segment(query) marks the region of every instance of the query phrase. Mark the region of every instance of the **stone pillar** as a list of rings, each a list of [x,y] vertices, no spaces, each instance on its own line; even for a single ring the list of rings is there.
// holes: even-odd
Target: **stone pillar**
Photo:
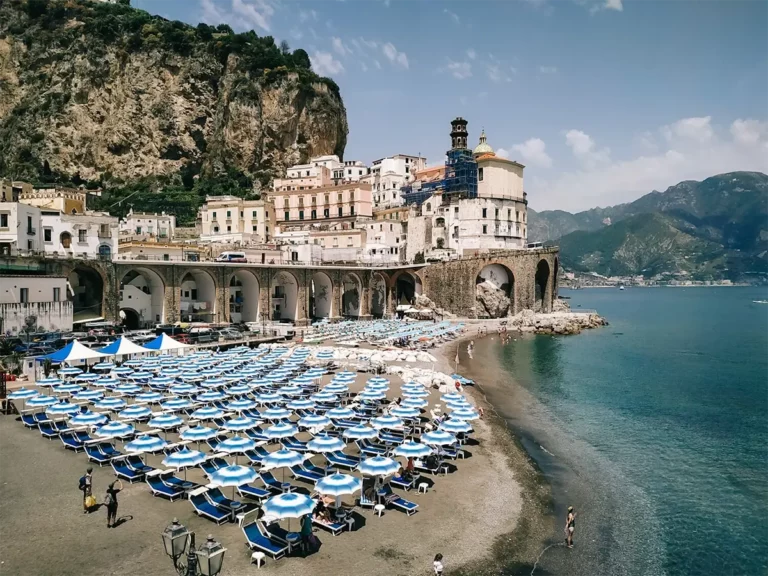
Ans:
[[[343,303],[342,299],[343,293],[343,273],[339,270],[334,270],[331,275],[333,286],[333,293],[332,297],[333,301],[331,307],[331,313],[336,320],[341,320],[343,317]]]
[[[258,274],[259,282],[259,302],[258,304],[259,320],[262,324],[263,328],[270,319],[271,307],[270,297],[271,281],[271,274],[269,269],[260,269]]]
[[[216,299],[213,322],[230,322],[229,305],[229,286],[225,279],[227,275],[227,267],[223,266],[218,266],[211,275],[214,280]]]
[[[308,307],[309,291],[307,283],[307,269],[299,270],[295,275],[298,283],[297,288],[297,307],[295,325],[298,326],[306,326],[309,324],[308,311]]]
[[[361,300],[360,313],[359,319],[363,320],[372,320],[371,305],[372,292],[371,287],[372,275],[369,270],[364,270],[359,275],[361,282],[361,292],[360,296]]]
[[[168,267],[166,274],[166,279],[164,299],[164,310],[165,322],[171,324],[180,321],[180,307],[181,295],[180,276],[178,272],[177,267],[172,265]]]

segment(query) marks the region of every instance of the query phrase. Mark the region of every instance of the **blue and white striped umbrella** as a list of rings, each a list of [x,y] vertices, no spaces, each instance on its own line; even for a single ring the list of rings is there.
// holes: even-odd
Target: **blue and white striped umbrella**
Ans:
[[[151,386],[161,387],[165,388],[174,383],[176,379],[166,376],[155,377],[151,382]]]
[[[347,429],[343,433],[343,437],[350,439],[372,439],[378,437],[378,432],[376,429],[365,426],[361,424]]]
[[[349,408],[337,407],[338,408],[333,408],[327,412],[326,411],[326,416],[333,419],[349,419],[355,417],[355,412]]]
[[[399,456],[410,458],[422,458],[430,455],[434,450],[425,444],[410,441],[402,444],[394,449],[393,454]]]
[[[452,419],[454,418],[441,422],[438,427],[438,428],[447,432],[455,434],[458,433],[465,433],[471,431],[472,427],[467,421],[459,419]]]
[[[411,389],[407,391],[404,390],[403,393],[404,398],[425,398],[429,396],[429,392],[423,388],[419,389],[421,390]]]
[[[53,393],[58,394],[73,394],[83,389],[81,385],[70,383],[66,384],[62,384],[52,389]]]
[[[428,432],[421,435],[421,443],[438,446],[455,444],[457,440],[454,435],[442,430],[438,430],[436,431]]]
[[[195,399],[200,402],[212,402],[222,400],[227,396],[225,394],[219,391],[215,391],[211,390],[200,394]]]
[[[120,377],[125,377],[128,375],[133,373],[135,371],[131,368],[126,366],[122,366],[116,368],[112,370],[112,374],[117,376]]]
[[[311,414],[301,418],[298,422],[299,425],[305,428],[315,429],[319,428],[323,428],[331,424],[331,420],[327,416]]]
[[[270,408],[263,411],[261,414],[263,418],[271,421],[282,420],[289,418],[292,413],[291,411],[283,408]]]
[[[40,396],[39,392],[35,390],[29,389],[23,387],[8,394],[8,398],[14,400],[24,400]]]
[[[425,408],[429,403],[425,400],[420,398],[410,397],[405,397],[401,402],[401,406],[417,408]]]
[[[223,487],[228,486],[241,486],[255,481],[259,474],[253,468],[239,465],[230,465],[216,470],[209,475],[210,482],[214,485]]]
[[[79,413],[81,409],[81,406],[77,404],[73,404],[68,402],[62,402],[50,406],[46,409],[46,413],[53,415],[67,415]]]
[[[132,405],[118,413],[117,417],[123,420],[138,420],[148,418],[152,415],[152,411],[146,406]]]
[[[140,372],[135,372],[129,375],[129,379],[136,381],[141,381],[145,382],[150,380],[153,376],[152,372],[144,371],[138,371]]]
[[[150,404],[159,403],[165,398],[162,393],[156,392],[145,392],[135,396],[135,402],[141,404]]]
[[[335,377],[351,378],[355,378],[357,374],[355,373],[357,372],[346,371],[343,371],[336,373]]]
[[[245,417],[241,417],[237,418],[233,418],[224,423],[223,429],[231,431],[237,431],[250,429],[256,426],[259,422],[251,418]]]
[[[115,388],[115,392],[116,391],[124,395],[135,395],[141,393],[143,389],[139,386],[134,384],[121,384]]]
[[[464,395],[457,393],[446,393],[441,396],[441,398],[444,402],[459,401],[467,401]]]
[[[25,404],[26,407],[37,407],[50,406],[58,403],[60,401],[54,397],[42,395],[38,395],[27,400]]]
[[[84,390],[74,394],[74,398],[78,400],[92,401],[96,401],[101,399],[104,395],[103,391],[97,390]]]
[[[82,372],[82,370],[78,368],[74,367],[63,367],[65,368],[61,368],[57,371],[59,375],[71,376],[83,373]]]
[[[357,468],[363,475],[372,476],[388,476],[394,474],[400,469],[400,465],[393,459],[388,457],[376,456],[377,457],[368,458],[362,461]]]
[[[166,401],[161,404],[161,409],[168,411],[177,411],[182,410],[188,408],[192,406],[192,402],[185,398],[172,398]]]
[[[303,385],[312,384],[317,378],[317,376],[309,375],[305,373],[304,375],[297,376],[290,381],[291,384],[298,385]]]
[[[56,378],[44,378],[39,380],[34,383],[38,386],[44,386],[42,387],[50,386],[54,386],[62,383],[63,380]]]
[[[287,403],[286,407],[292,410],[311,410],[315,408],[315,402],[309,399],[297,399]]]
[[[402,419],[396,416],[391,415],[387,416],[382,416],[375,418],[370,421],[370,424],[374,427],[378,429],[386,429],[384,428],[395,429],[400,428],[404,425]]]
[[[200,390],[197,386],[190,384],[181,384],[173,386],[169,389],[169,393],[179,396],[188,396],[196,394]]]
[[[91,412],[78,413],[69,420],[69,425],[75,427],[80,426],[100,426],[106,423],[108,419],[104,414]]]
[[[99,428],[95,432],[96,435],[102,437],[113,437],[120,438],[132,435],[135,431],[133,426],[121,422],[113,421]]]
[[[373,386],[388,385],[390,381],[387,378],[381,377],[376,376],[368,379],[367,384]]]
[[[396,406],[389,411],[390,414],[397,417],[402,418],[410,419],[419,417],[420,411],[418,408],[406,406]]]
[[[331,383],[322,388],[322,391],[325,392],[337,395],[345,394],[349,391],[349,387],[345,383]]]
[[[93,373],[84,373],[75,377],[75,382],[90,382],[98,380],[101,376],[97,374]]]
[[[338,401],[338,395],[328,392],[321,392],[314,394],[310,397],[313,401],[323,403],[332,403]]]
[[[336,497],[354,493],[362,489],[362,480],[355,476],[348,474],[337,473],[325,477],[317,481],[315,485],[315,491],[321,494]]]
[[[262,470],[270,470],[285,467],[291,467],[302,463],[309,457],[306,455],[292,450],[282,449],[271,453],[270,453],[262,459]]]
[[[411,393],[418,393],[422,392],[427,391],[425,387],[419,383],[411,382],[412,383],[405,384],[401,386],[401,390],[404,394]]]
[[[95,404],[95,408],[101,409],[112,410],[118,410],[126,406],[126,402],[122,398],[116,397],[108,397],[104,398]]]
[[[249,410],[254,408],[258,405],[253,400],[247,399],[241,399],[237,400],[233,400],[226,404],[227,410],[238,411]]]
[[[250,393],[251,389],[247,384],[240,384],[231,386],[224,391],[230,395],[244,395]]]
[[[331,350],[321,350],[323,351],[318,351],[314,357],[320,360],[329,360],[333,359],[335,353]]]
[[[207,456],[202,452],[195,450],[189,450],[186,446],[180,450],[169,455],[162,461],[163,465],[178,469],[193,467],[197,466],[206,460]]]
[[[161,451],[167,446],[167,442],[159,437],[153,436],[143,435],[126,444],[125,446],[125,450],[132,453],[155,453]]]
[[[264,515],[277,519],[292,518],[299,518],[313,513],[315,505],[315,501],[303,494],[299,493],[291,492],[272,497],[265,501],[262,507]]]
[[[232,454],[241,453],[253,449],[256,445],[254,441],[249,438],[238,436],[234,436],[219,443],[216,449],[218,451]]]
[[[177,416],[166,414],[162,414],[151,419],[148,423],[149,427],[165,430],[178,427],[184,424],[184,420]]]
[[[227,384],[226,380],[222,378],[209,378],[211,379],[204,380],[201,384],[201,386],[211,389],[219,388]]]
[[[92,370],[106,371],[110,371],[116,367],[114,363],[110,362],[102,362],[95,364],[92,368]]]
[[[195,441],[197,442],[204,441],[217,436],[220,432],[214,428],[199,426],[185,430],[180,433],[180,439],[187,441]]]
[[[297,427],[287,422],[282,422],[269,427],[264,431],[264,435],[271,439],[279,439],[294,436],[298,431]]]
[[[144,360],[140,359],[131,359],[126,361],[122,364],[125,366],[129,366],[134,367],[141,366],[144,362]]]
[[[381,400],[386,398],[386,394],[377,390],[365,389],[357,395],[362,399],[372,401]]]
[[[114,378],[108,377],[102,377],[92,383],[92,385],[102,388],[111,388],[109,389],[115,388],[120,385],[120,381]]]
[[[164,377],[170,377],[174,379],[183,373],[182,369],[175,367],[163,367],[161,374]],[[165,362],[162,363],[165,365]]]
[[[199,420],[207,420],[220,418],[224,416],[224,412],[218,408],[212,407],[204,407],[196,410],[191,414],[191,418]]]
[[[277,391],[281,394],[285,396],[295,396],[300,395],[303,391],[303,387],[292,385],[294,386],[288,385],[290,386],[283,386]]]
[[[284,397],[280,394],[276,393],[261,393],[256,396],[256,401],[265,404],[280,402],[284,401]]]
[[[345,442],[337,438],[330,436],[324,434],[324,435],[317,436],[307,443],[307,449],[312,452],[319,453],[335,452],[343,450],[346,446]]]
[[[451,413],[451,417],[454,418],[469,421],[479,419],[480,417],[478,413],[471,409],[460,408],[462,409],[453,409]]]
[[[204,379],[204,376],[197,372],[184,372],[177,377],[185,382],[198,382]]]

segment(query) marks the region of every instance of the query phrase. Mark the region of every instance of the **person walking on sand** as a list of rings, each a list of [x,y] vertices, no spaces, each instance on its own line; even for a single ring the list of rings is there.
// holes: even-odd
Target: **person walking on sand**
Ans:
[[[575,528],[575,518],[576,514],[574,510],[573,506],[569,506],[567,515],[566,520],[565,530],[566,536],[566,546],[569,548],[573,548],[573,535]]]
[[[443,557],[442,553],[438,553],[435,557],[433,563],[433,568],[435,576],[443,576],[444,568],[442,563]]]
[[[107,508],[107,528],[112,528],[116,527],[116,517],[118,506],[117,494],[123,489],[122,481],[118,479],[110,484],[109,485],[106,492],[106,496],[104,502]]]
[[[83,493],[83,512],[84,514],[88,513],[90,507],[88,501],[92,494],[93,480],[92,475],[93,469],[92,467],[88,467],[84,476],[81,477],[79,481],[79,488]]]

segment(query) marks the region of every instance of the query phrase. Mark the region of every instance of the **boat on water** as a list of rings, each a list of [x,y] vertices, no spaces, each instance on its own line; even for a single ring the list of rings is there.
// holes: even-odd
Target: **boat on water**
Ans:
[[[768,300],[753,300],[753,303],[762,304],[768,304]]]
[[[625,290],[625,287],[622,283],[619,287],[619,290]]]

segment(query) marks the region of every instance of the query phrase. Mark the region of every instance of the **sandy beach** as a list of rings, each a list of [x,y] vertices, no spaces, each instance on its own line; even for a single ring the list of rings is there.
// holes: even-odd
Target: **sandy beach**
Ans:
[[[474,423],[476,443],[467,446],[467,458],[454,462],[459,470],[434,478],[434,485],[427,494],[406,493],[406,497],[418,503],[420,512],[410,517],[391,509],[380,519],[368,510],[360,512],[357,530],[334,537],[324,532],[317,532],[323,547],[309,558],[291,557],[265,565],[263,574],[430,574],[433,555],[443,553],[448,574],[528,574],[552,525],[548,512],[548,489],[529,458],[478,392],[468,387],[468,395],[485,410],[485,418]],[[234,524],[216,525],[193,514],[192,506],[184,500],[172,502],[153,497],[145,483],[127,485],[120,497],[119,516],[125,520],[116,530],[106,530],[106,513],[102,510],[84,516],[77,481],[88,465],[86,456],[66,451],[60,441],[47,441],[36,431],[25,429],[12,415],[0,418],[0,535],[4,544],[0,559],[0,572],[11,575],[103,576],[109,574],[169,574],[173,567],[163,551],[160,534],[175,516],[198,535],[198,543],[210,532],[227,547],[223,575],[255,573],[241,530]],[[430,351],[439,358],[435,369],[451,374],[457,342]],[[113,478],[112,469],[95,466],[95,494],[100,501],[106,486]],[[401,380],[392,374],[389,398],[399,395]],[[367,375],[359,374],[351,390],[361,390]],[[190,470],[188,479],[205,483],[200,471]],[[160,468],[160,456],[148,456],[147,463]],[[439,393],[434,391],[429,403],[439,402]],[[309,492],[311,485],[293,480]]]

